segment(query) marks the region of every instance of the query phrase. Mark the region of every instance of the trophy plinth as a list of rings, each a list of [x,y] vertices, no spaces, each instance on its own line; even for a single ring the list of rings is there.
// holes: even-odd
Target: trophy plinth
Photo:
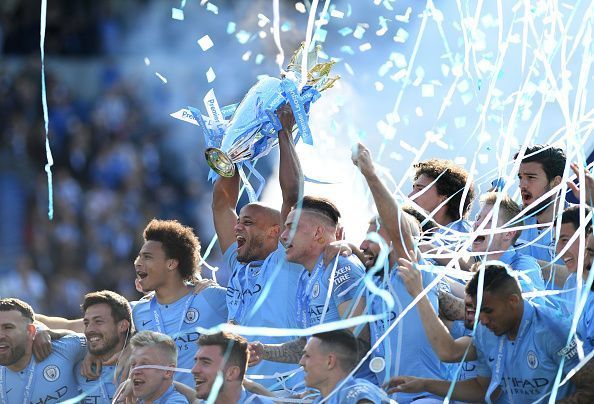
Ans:
[[[226,153],[221,150],[217,148],[212,147],[205,150],[205,156],[209,166],[218,174],[223,177],[232,177],[235,173],[235,166],[230,157]]]

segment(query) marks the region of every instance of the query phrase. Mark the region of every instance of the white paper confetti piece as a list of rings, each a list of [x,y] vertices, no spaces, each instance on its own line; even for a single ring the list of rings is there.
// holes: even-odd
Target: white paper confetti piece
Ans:
[[[247,32],[243,30],[240,30],[235,36],[240,44],[244,44],[247,43],[250,38],[251,35]]]
[[[427,98],[434,97],[435,94],[434,89],[434,85],[432,84],[423,84],[421,87],[421,89],[422,97]]]
[[[388,21],[385,17],[381,16],[379,16],[379,21],[380,29],[376,31],[376,35],[379,36],[383,36],[388,30],[387,21]]]
[[[149,58],[147,57],[145,57],[144,60],[145,65],[147,66],[151,65],[149,64],[151,63]]]
[[[183,10],[176,8],[172,8],[171,11],[171,18],[177,20],[183,21],[184,19],[184,14]]]
[[[339,30],[338,31],[339,34],[344,37],[345,36],[347,36],[353,32],[354,31],[350,28],[348,27],[344,27]]]
[[[396,34],[393,39],[395,43],[403,43],[408,39],[409,35],[409,33],[405,30],[401,28],[399,28]]]
[[[454,158],[454,162],[457,164],[462,166],[466,164],[467,162],[467,158],[463,156],[458,156]]]
[[[252,52],[250,51],[246,51],[242,56],[242,60],[244,61],[248,61],[251,56]]]
[[[205,35],[197,41],[198,44],[204,52],[211,48],[214,44],[208,35]]]
[[[155,72],[155,75],[165,84],[167,84],[168,81],[167,80],[164,76],[157,72]]]
[[[408,7],[404,15],[396,15],[395,17],[396,21],[407,23],[409,22],[410,16],[412,11],[412,7]]]
[[[262,54],[258,54],[255,59],[255,63],[258,65],[260,65],[264,59],[264,55]]]
[[[386,140],[392,140],[395,138],[396,132],[396,128],[393,127],[388,124],[382,120],[379,120],[377,124],[377,128],[378,130],[383,136]]]
[[[372,48],[372,45],[368,42],[359,46],[359,50],[362,52],[364,52]]]
[[[330,14],[332,18],[333,17],[338,19],[342,19],[344,16],[344,12],[334,9],[333,9]]]
[[[363,36],[366,30],[365,29],[362,25],[358,24],[352,36],[358,39],[362,39]]]
[[[384,87],[384,84],[378,81],[377,80],[374,84],[376,91],[380,92],[383,91]]]
[[[214,81],[216,77],[216,75],[211,66],[206,73],[206,77],[209,84],[210,83]]]
[[[320,28],[318,28],[315,33],[313,41],[316,42],[325,42],[327,34],[327,30]]]
[[[354,75],[354,72],[351,66],[347,63],[345,63],[345,68],[350,75]]]
[[[340,50],[341,52],[346,53],[350,55],[354,55],[355,52],[353,50],[350,46],[346,45],[345,45],[340,48]]]
[[[257,15],[258,19],[258,26],[262,28],[263,27],[270,23],[270,19],[264,15],[260,13]]]
[[[213,13],[213,14],[218,15],[218,7],[215,5],[209,2],[206,6],[206,10]]]
[[[389,58],[394,64],[397,68],[403,68],[407,66],[407,64],[406,57],[401,53],[396,52],[392,52]]]
[[[306,11],[305,5],[301,2],[297,2],[295,5],[295,9],[299,12],[304,14]]]
[[[236,28],[236,23],[234,22],[228,22],[226,32],[227,34],[231,34],[235,32]]]
[[[418,106],[418,107],[415,108],[415,114],[419,117],[423,117],[424,113],[422,108]]]

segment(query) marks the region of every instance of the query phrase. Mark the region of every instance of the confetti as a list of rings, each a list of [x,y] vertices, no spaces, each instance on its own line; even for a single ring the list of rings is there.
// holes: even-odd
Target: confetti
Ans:
[[[412,8],[410,7],[408,7],[404,15],[396,15],[395,17],[396,21],[402,22],[404,23],[408,23],[410,19],[411,11],[412,13]]]
[[[344,12],[338,11],[340,10],[333,9],[330,14],[332,18],[333,17],[338,19],[342,19],[344,16]]]
[[[354,37],[361,40],[366,30],[365,29],[362,25],[358,24],[353,34],[353,38]]]
[[[166,83],[168,82],[166,78],[158,72],[155,72],[155,74],[164,84],[168,84]]]
[[[270,19],[264,15],[263,14],[259,14],[257,15],[258,19],[258,26],[261,28],[265,26],[270,23]]]
[[[244,44],[247,43],[251,36],[251,34],[243,30],[238,31],[235,36],[240,44]]]
[[[246,51],[242,56],[242,60],[244,61],[248,61],[250,59],[252,52],[250,51]]]
[[[374,84],[375,89],[379,92],[383,91],[384,88],[384,84],[378,81],[377,80]]]
[[[299,12],[304,14],[305,12],[306,14],[306,9],[304,4],[300,2],[297,2],[295,5],[295,9]]]
[[[383,36],[388,30],[387,21],[388,21],[385,17],[381,16],[379,16],[379,21],[380,29],[376,31],[376,35],[379,36]]]
[[[359,46],[359,50],[362,52],[364,52],[371,49],[372,47],[372,45],[368,42]]]
[[[342,36],[346,36],[350,35],[353,31],[352,29],[348,27],[345,27],[341,29],[337,32]]]
[[[434,97],[435,93],[433,84],[423,84],[421,87],[422,98],[423,97],[425,98]]]
[[[207,82],[210,83],[211,83],[215,80],[216,76],[216,75],[211,66],[206,73]]]
[[[184,19],[184,14],[183,10],[176,8],[172,8],[171,13],[171,18],[177,20],[183,21]]]
[[[403,43],[408,39],[409,35],[407,31],[401,28],[399,28],[396,34],[393,38],[394,42],[399,43]]]
[[[226,32],[227,34],[231,34],[235,32],[236,28],[236,23],[234,22],[228,22]]]
[[[147,57],[145,57],[144,60],[145,65],[147,66],[151,65],[149,64],[151,63],[149,58]]]
[[[258,65],[260,65],[264,59],[264,55],[263,54],[259,54],[257,55],[256,55],[255,59],[255,63]]]
[[[209,49],[214,45],[212,41],[208,35],[205,35],[197,41],[198,45],[200,46],[203,51],[207,51]]]
[[[215,5],[211,3],[207,3],[206,6],[206,10],[213,13],[213,14],[218,15],[218,7]]]

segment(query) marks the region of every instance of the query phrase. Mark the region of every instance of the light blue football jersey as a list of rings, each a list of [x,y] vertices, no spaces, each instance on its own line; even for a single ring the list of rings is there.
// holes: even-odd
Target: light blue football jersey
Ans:
[[[226,289],[218,286],[211,286],[194,295],[192,288],[188,287],[188,294],[170,304],[165,305],[159,304],[154,296],[150,298],[131,303],[134,323],[138,331],[149,330],[166,334],[173,338],[178,348],[178,367],[190,369],[194,366],[194,357],[197,351],[197,341],[200,335],[196,327],[210,328],[226,322],[227,314],[227,308],[225,299]],[[176,372],[174,379],[194,389],[195,383],[192,374]]]
[[[349,257],[338,256],[338,262],[334,265],[336,260],[332,260],[327,266],[323,265],[322,255],[311,273],[304,269],[299,280],[299,285],[297,289],[297,318],[303,328],[325,323],[342,320],[337,307],[341,304],[355,299],[363,285],[361,281],[365,272],[363,264],[353,255]],[[329,299],[327,298],[331,287],[332,288]],[[328,305],[325,304],[328,299]]]
[[[49,403],[60,402],[77,396],[79,391],[75,371],[79,362],[83,359],[87,351],[85,337],[81,334],[74,334],[52,341],[52,352],[47,358],[38,363],[33,357],[27,367],[19,372],[14,372],[4,366],[0,366],[0,402],[20,404],[24,402],[37,403]]]
[[[516,338],[513,342],[505,335],[497,337],[482,324],[478,325],[473,341],[477,352],[477,376],[492,378],[487,395],[494,392],[497,386],[501,386],[501,394],[494,401],[498,403],[528,403],[536,401],[551,390],[562,358],[564,358],[564,375],[579,363],[575,341],[566,348],[570,325],[568,319],[556,311],[524,300],[524,311],[521,324]],[[571,392],[573,386],[569,383],[559,388],[557,398],[561,399]]]
[[[99,404],[104,403],[108,404],[112,402],[117,386],[114,385],[113,380],[116,367],[114,366],[103,366],[100,377],[95,380],[90,380],[80,374],[81,365],[78,365],[76,371],[76,375],[81,394],[86,394],[85,398],[81,399],[81,403],[90,404]]]
[[[226,300],[228,309],[228,320],[243,326],[281,328],[299,328],[295,318],[297,286],[303,267],[297,264],[287,262],[284,247],[279,243],[278,248],[262,261],[253,261],[248,265],[237,262],[237,243],[233,243],[224,254],[224,262],[232,273],[228,283]],[[298,370],[299,366],[295,364],[288,364],[269,361],[261,361],[258,365],[248,368],[247,375],[264,375],[268,377],[277,374],[289,374]],[[303,382],[303,377],[301,371],[288,378],[282,376],[275,378],[260,379],[257,381],[266,387],[276,390],[285,386],[292,387]],[[247,335],[249,341],[258,341],[268,344],[279,344],[295,339],[291,336],[280,337],[264,335]],[[264,295],[264,297],[258,307],[255,306]]]
[[[460,367],[458,378],[459,382],[460,381],[468,380],[477,377],[477,368],[478,364],[477,361],[467,361],[463,363],[454,363],[448,364],[450,371],[450,376],[449,378],[451,381]],[[460,338],[464,336],[471,336],[472,330],[467,329],[464,324],[464,321],[459,320],[454,322],[450,330],[450,333],[454,339]]]
[[[176,390],[175,390],[173,384],[161,396],[152,402],[154,404],[188,404],[188,401],[185,396],[180,393]],[[139,400],[139,404],[145,403],[143,400]]]
[[[405,375],[428,378],[441,379],[446,377],[446,368],[439,360],[432,349],[425,332],[418,310],[413,306],[390,332],[377,349],[372,352],[372,358],[378,357],[383,359],[385,368],[376,374],[377,384],[382,385],[392,377],[399,375]],[[382,278],[378,276],[374,277],[377,286],[390,292],[395,302],[395,307],[390,311],[387,318],[370,323],[371,339],[372,347],[414,300],[407,290],[402,280],[398,275],[398,264],[390,270],[389,282],[384,282]],[[380,314],[387,313],[388,309],[383,299],[367,290],[367,308],[370,314]],[[402,403],[413,401],[416,397],[438,397],[423,393],[395,393],[391,397]],[[438,309],[438,288],[434,287],[426,294],[436,313]],[[435,274],[422,270],[423,287],[427,287],[435,278]],[[422,265],[427,261],[421,260]]]
[[[459,251],[463,243],[467,241],[468,233],[473,232],[473,226],[467,219],[460,219],[438,228],[432,235],[431,242],[435,247],[446,247],[450,250]],[[439,265],[434,259],[427,258],[426,262],[435,265]]]
[[[594,292],[590,291],[580,319],[578,323],[577,330],[578,336],[583,343],[584,352],[587,356],[594,348]]]
[[[380,404],[389,403],[390,401],[386,393],[377,386],[364,379],[349,377],[345,380],[341,381],[332,393],[326,401],[323,402],[330,404],[355,404],[362,400],[368,400],[375,404]],[[324,399],[320,396],[316,397],[312,403],[319,403]]]
[[[259,395],[252,393],[248,391],[242,387],[242,392],[238,404],[273,404],[274,402],[272,398]]]
[[[498,260],[510,266],[514,270],[520,272],[527,277],[522,276],[518,280],[522,290],[524,292],[536,291],[545,289],[545,285],[542,276],[541,268],[537,261],[534,257],[524,254],[519,253],[511,248],[506,251],[503,254]]]

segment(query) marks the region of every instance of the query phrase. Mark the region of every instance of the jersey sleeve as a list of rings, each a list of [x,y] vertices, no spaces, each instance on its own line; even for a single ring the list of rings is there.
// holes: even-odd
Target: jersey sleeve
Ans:
[[[338,306],[353,299],[357,296],[358,286],[364,275],[364,270],[361,264],[347,258],[339,257],[335,272],[334,273],[334,277],[329,280],[333,289],[333,299],[336,305]],[[330,269],[333,268],[334,262],[329,263]],[[331,270],[328,272],[331,274]]]
[[[355,404],[362,400],[367,400],[373,403],[378,403],[382,402],[382,396],[381,391],[373,386],[363,383],[357,383],[352,386],[351,385],[340,401],[342,403]]]
[[[550,316],[552,321],[548,321],[547,330],[537,334],[541,339],[541,343],[546,347],[546,351],[548,355],[555,363],[560,364],[564,358],[564,375],[579,364],[579,358],[577,349],[576,336],[574,335],[568,343],[570,325],[568,320],[557,313],[550,311]]]
[[[228,314],[226,298],[227,289],[219,286],[213,286],[206,289],[201,293],[205,293],[206,300],[212,309],[215,316],[221,318],[221,323],[226,322]]]
[[[74,365],[83,360],[87,352],[86,339],[83,334],[71,334],[63,337],[58,340],[52,342],[52,348],[58,353],[69,361]]]

